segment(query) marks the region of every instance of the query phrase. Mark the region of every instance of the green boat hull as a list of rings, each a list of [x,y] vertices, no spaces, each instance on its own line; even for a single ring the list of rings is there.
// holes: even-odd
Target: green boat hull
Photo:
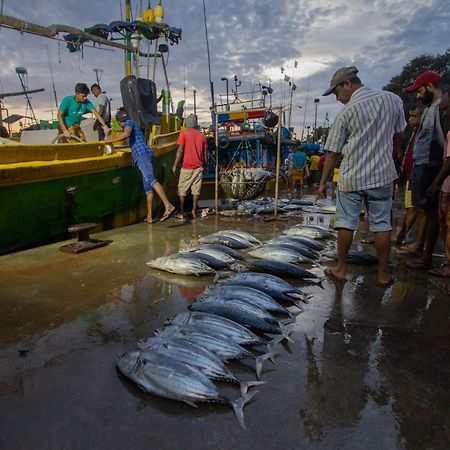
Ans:
[[[67,229],[71,224],[92,222],[98,224],[94,232],[132,224],[144,217],[146,213],[146,200],[140,172],[136,167],[130,166],[76,176],[0,187],[0,255],[52,242],[60,241],[69,237]],[[171,200],[176,198],[176,179],[170,173],[176,151],[160,155],[155,164],[155,173]],[[160,207],[159,202],[155,201],[155,211]]]

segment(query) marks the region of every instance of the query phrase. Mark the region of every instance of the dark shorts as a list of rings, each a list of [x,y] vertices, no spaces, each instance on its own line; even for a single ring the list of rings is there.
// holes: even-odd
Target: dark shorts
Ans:
[[[153,193],[153,186],[157,181],[154,173],[153,164],[156,158],[150,153],[147,155],[140,155],[135,162],[135,164],[139,169],[141,171],[144,190],[146,194]]]
[[[411,188],[412,205],[430,212],[437,212],[439,208],[439,196],[435,195],[431,200],[427,200],[426,193],[442,167],[440,165],[431,167],[424,165],[414,165],[412,171],[410,184]]]

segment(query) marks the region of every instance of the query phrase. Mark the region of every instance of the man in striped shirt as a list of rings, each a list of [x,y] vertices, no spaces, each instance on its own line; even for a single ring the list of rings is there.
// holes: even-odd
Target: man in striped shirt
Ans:
[[[327,152],[324,168],[318,190],[318,197],[326,197],[326,183],[328,176],[342,157],[337,195],[335,228],[339,230],[338,237],[338,262],[336,267],[326,269],[325,274],[337,280],[346,281],[346,258],[353,241],[353,234],[359,224],[360,202],[364,201],[368,214],[370,229],[374,234],[375,246],[379,260],[377,285],[383,287],[389,286],[395,279],[386,271],[390,249],[391,220],[390,213],[392,204],[393,182],[397,175],[393,158],[394,151],[400,155],[400,145],[406,125],[402,101],[397,95],[387,91],[377,91],[364,87],[357,75],[358,71],[357,67],[345,67],[338,70],[332,77],[329,89],[323,93],[324,97],[334,93],[337,100],[345,104],[336,117],[329,134],[324,148]]]

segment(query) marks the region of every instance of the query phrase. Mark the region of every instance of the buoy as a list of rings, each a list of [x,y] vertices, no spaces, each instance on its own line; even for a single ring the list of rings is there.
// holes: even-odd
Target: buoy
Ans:
[[[149,8],[144,11],[144,21],[148,23],[151,23],[155,21],[155,16],[154,12],[152,8]]]
[[[154,9],[155,22],[160,23],[164,22],[163,21],[164,15],[164,9],[162,5],[157,5]]]

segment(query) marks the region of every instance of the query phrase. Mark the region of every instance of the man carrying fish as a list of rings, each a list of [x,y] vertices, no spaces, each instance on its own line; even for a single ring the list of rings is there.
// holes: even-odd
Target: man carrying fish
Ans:
[[[357,67],[344,67],[335,72],[330,83],[330,87],[322,94],[326,96],[334,93],[337,100],[344,104],[335,119],[324,147],[327,154],[321,179],[318,190],[318,197],[326,197],[326,182],[329,175],[341,157],[340,175],[338,184],[336,217],[335,228],[339,230],[338,237],[338,266],[326,269],[325,273],[331,278],[341,281],[346,281],[346,258],[353,241],[353,234],[359,224],[360,204],[364,201],[368,214],[370,229],[374,234],[375,246],[379,261],[376,285],[387,288],[395,279],[386,271],[390,249],[391,219],[390,215],[392,203],[393,182],[397,177],[393,156],[394,151],[400,154],[400,145],[406,125],[401,98],[390,92],[372,90],[363,85],[357,75],[358,71]]]

